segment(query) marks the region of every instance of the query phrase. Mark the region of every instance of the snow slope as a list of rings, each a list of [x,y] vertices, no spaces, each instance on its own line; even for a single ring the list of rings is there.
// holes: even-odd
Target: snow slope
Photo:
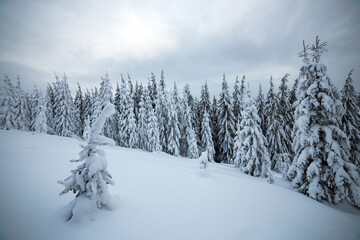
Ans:
[[[150,153],[142,151],[117,147],[103,147],[107,154],[108,168],[116,184],[109,187],[110,193],[120,197],[118,210],[112,211],[102,211],[95,221],[86,223],[64,222],[61,216],[62,207],[74,198],[73,194],[58,197],[64,186],[55,183],[65,178],[77,164],[68,162],[72,159],[77,159],[81,142],[77,139],[15,131],[0,131],[0,200],[0,239],[158,239],[328,239],[360,239],[360,215],[358,210],[344,203],[344,207],[353,214],[345,212],[315,201],[290,189],[289,184],[275,177],[275,185],[268,184],[265,180],[248,176],[228,165],[210,164],[207,170],[200,170],[198,160],[172,157],[164,153]]]

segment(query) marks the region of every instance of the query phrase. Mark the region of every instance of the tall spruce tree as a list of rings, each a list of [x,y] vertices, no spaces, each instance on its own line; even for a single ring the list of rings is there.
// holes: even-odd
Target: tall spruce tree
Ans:
[[[159,135],[160,140],[161,150],[166,152],[167,150],[167,146],[168,140],[167,142],[168,124],[168,117],[169,107],[168,98],[168,94],[166,90],[164,76],[162,71],[161,76],[160,83],[160,87],[156,94],[158,94],[157,99],[158,101],[155,110],[158,121]]]
[[[22,91],[19,74],[17,77],[17,84],[14,90],[14,94],[15,98],[16,106],[15,105],[16,111],[16,123],[17,129],[25,131],[28,130],[30,125],[29,116],[26,98],[25,96],[25,92],[23,90]]]
[[[234,119],[232,101],[229,93],[229,89],[224,73],[223,77],[222,90],[220,95],[219,104],[219,138],[220,152],[221,162],[228,163],[233,163],[233,140],[235,132],[234,124]]]
[[[35,131],[35,124],[37,112],[38,107],[39,103],[40,95],[39,91],[35,83],[34,86],[31,96],[31,106],[30,104],[31,112],[31,122],[30,129],[31,131]]]
[[[218,105],[216,97],[214,95],[211,108],[210,117],[210,126],[212,130],[212,137],[214,145],[215,154],[214,157],[214,161],[219,162],[221,162],[220,154],[219,153],[220,149],[219,134],[219,126],[218,109]]]
[[[63,80],[57,83],[56,88],[55,103],[56,101],[56,113],[55,117],[56,123],[56,134],[60,136],[69,137],[74,134],[74,124],[73,126],[74,120],[73,121],[74,113],[74,107],[68,83],[67,82],[67,77],[64,72]]]
[[[48,130],[46,112],[47,108],[46,107],[46,101],[43,96],[41,92],[39,94],[38,104],[37,106],[36,113],[34,123],[34,131],[42,133],[46,133]]]
[[[146,150],[149,148],[147,148],[148,140],[147,119],[146,108],[145,99],[147,98],[146,95],[148,96],[148,89],[145,88],[141,96],[141,99],[139,105],[140,106],[139,113],[138,127],[139,141],[139,148]]]
[[[178,112],[176,108],[176,104],[174,101],[174,96],[170,96],[170,108],[168,114],[168,131],[167,135],[168,143],[168,152],[172,155],[178,156],[180,153],[180,137],[181,139]]]
[[[128,124],[128,116],[130,112],[128,108],[129,96],[128,92],[127,85],[122,75],[121,77],[120,90],[119,95],[119,99],[116,107],[118,108],[117,112],[118,114],[117,118],[118,122],[119,138],[119,145],[124,147],[128,147],[129,137],[127,130]]]
[[[187,94],[184,91],[183,104],[183,109],[184,109],[182,122],[183,120],[183,136],[182,134],[183,142],[183,148],[184,155],[190,158],[197,158],[198,156],[198,152],[196,135],[192,124],[193,114],[189,105],[188,104]]]
[[[79,136],[83,136],[84,126],[85,128],[84,115],[84,101],[82,91],[80,86],[78,82],[78,90],[76,91],[75,100],[74,98],[75,112],[75,120],[74,118],[75,124],[76,134]]]
[[[283,127],[286,135],[286,139],[284,140],[289,151],[291,151],[291,137],[293,118],[292,106],[289,100],[290,98],[290,90],[289,90],[287,85],[288,79],[289,74],[285,74],[283,78],[281,79],[281,83],[279,87],[278,98],[278,115],[281,119],[280,123]]]
[[[134,105],[133,97],[133,93],[132,91],[130,92],[129,90],[129,95],[126,110],[127,108],[128,113],[127,114],[127,124],[126,129],[125,131],[128,137],[126,138],[128,139],[127,146],[131,148],[136,148],[138,147],[139,137],[137,130],[137,126],[136,121],[134,110],[135,110]]]
[[[259,88],[259,90],[258,95],[255,102],[257,109],[257,113],[259,117],[260,120],[259,124],[261,128],[263,134],[265,135],[266,133],[266,120],[264,112],[265,106],[265,101],[264,96],[262,92],[262,87],[260,83]]]
[[[17,128],[16,119],[16,103],[14,95],[14,90],[13,86],[9,78],[5,73],[4,80],[4,86],[1,90],[0,109],[0,128],[8,130]]]
[[[215,152],[214,145],[212,137],[212,131],[210,125],[210,120],[209,115],[205,109],[203,116],[202,121],[201,142],[201,152],[207,152],[207,161],[212,162],[214,161]]]
[[[240,94],[240,83],[239,78],[240,77],[236,76],[236,79],[234,87],[233,98],[233,106],[234,112],[235,122],[237,122],[241,120],[241,109],[240,104],[241,106]]]
[[[350,151],[349,160],[354,164],[360,169],[360,108],[357,102],[357,95],[354,89],[352,82],[352,76],[353,70],[351,70],[347,78],[344,86],[341,92],[341,99],[343,104],[344,112],[342,119],[342,125],[341,127],[344,133],[348,136],[350,143]]]
[[[268,153],[266,146],[266,140],[259,125],[260,119],[257,114],[257,110],[255,105],[253,101],[249,96],[246,102],[245,108],[242,112],[242,118],[240,124],[237,124],[237,130],[235,139],[234,154],[234,161],[235,167],[238,167],[242,171],[252,176],[260,177],[266,177],[269,183],[273,183],[273,177],[270,170],[270,161]]]
[[[55,100],[55,96],[53,87],[49,84],[47,85],[46,96],[46,104],[47,112],[46,110],[47,121],[47,125],[48,133],[53,135],[57,133],[55,131],[56,127],[55,120],[56,112],[55,105],[56,107]]]
[[[346,134],[340,129],[339,125],[341,118],[342,105],[339,99],[339,94],[327,75],[327,69],[325,65],[320,62],[320,58],[325,49],[326,43],[321,43],[317,37],[315,44],[310,48],[311,52],[309,56],[308,52],[309,48],[304,44],[304,50],[300,53],[300,57],[303,57],[303,65],[300,70],[300,84],[297,96],[298,101],[295,113],[294,142],[295,158],[288,175],[292,180],[293,187],[298,191],[318,201],[325,200],[331,203],[338,203],[342,200],[348,198],[358,207],[360,207],[360,195],[359,174],[355,165],[351,163],[348,157],[348,151],[350,144]]]
[[[279,106],[277,95],[275,94],[272,76],[270,78],[270,88],[266,100],[264,109],[264,113],[266,117],[266,131],[265,135],[266,137],[270,160],[271,162],[271,169],[280,170],[274,168],[277,164],[277,155],[280,150],[277,137],[278,131],[281,131],[281,136],[285,135],[280,124],[278,116]]]

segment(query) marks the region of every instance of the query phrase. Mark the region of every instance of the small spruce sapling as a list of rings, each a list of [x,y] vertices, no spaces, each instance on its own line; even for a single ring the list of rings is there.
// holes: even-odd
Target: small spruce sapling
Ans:
[[[105,137],[100,135],[101,132],[107,118],[116,112],[112,103],[108,102],[99,116],[93,124],[87,145],[82,147],[83,149],[80,153],[80,158],[77,160],[71,160],[71,162],[84,162],[74,170],[73,169],[71,175],[63,181],[59,181],[57,182],[65,186],[65,189],[59,194],[62,195],[71,191],[76,194],[76,198],[68,204],[65,215],[66,221],[83,216],[88,215],[92,217],[95,212],[99,209],[107,209],[111,210],[113,208],[112,199],[108,191],[108,184],[115,185],[110,174],[107,170],[107,162],[104,151],[96,148],[99,144],[110,144],[114,145],[114,141]]]

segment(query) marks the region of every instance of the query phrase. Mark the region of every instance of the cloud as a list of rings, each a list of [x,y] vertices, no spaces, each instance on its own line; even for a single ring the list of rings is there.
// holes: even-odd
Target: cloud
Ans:
[[[100,77],[107,70],[114,82],[120,79],[120,73],[130,73],[133,79],[144,82],[152,71],[157,75],[164,69],[169,86],[176,80],[180,88],[186,83],[190,83],[195,95],[199,95],[201,85],[208,80],[212,94],[218,94],[221,84],[222,74],[226,73],[231,87],[237,75],[246,74],[251,87],[255,92],[260,82],[267,91],[269,77],[273,74],[275,85],[286,72],[291,74],[290,80],[296,79],[301,61],[297,56],[303,39],[312,44],[317,34],[323,40],[328,41],[329,51],[323,58],[328,67],[329,75],[340,89],[349,70],[355,66],[354,82],[356,89],[360,90],[360,41],[359,1],[347,1],[340,4],[336,1],[236,1],[164,1],[48,1],[15,1],[0,1],[0,73],[14,72],[17,66],[25,80],[45,82],[52,78],[52,71],[67,72],[71,86],[76,87],[76,81],[87,87],[95,86],[100,81]],[[29,75],[34,80],[27,80]]]

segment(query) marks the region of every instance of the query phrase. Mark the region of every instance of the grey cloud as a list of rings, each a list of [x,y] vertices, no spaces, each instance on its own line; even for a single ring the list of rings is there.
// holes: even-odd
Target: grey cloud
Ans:
[[[354,66],[354,85],[360,91],[360,21],[359,17],[360,3],[356,1],[280,1],[176,1],[130,1],[82,2],[60,1],[52,4],[47,1],[5,1],[0,4],[0,74],[14,72],[17,66],[26,81],[49,81],[52,76],[52,71],[67,72],[71,87],[76,88],[76,80],[85,87],[95,86],[99,83],[101,75],[108,71],[114,84],[120,79],[120,73],[129,73],[134,80],[145,82],[151,71],[158,76],[161,70],[165,71],[169,88],[175,80],[180,88],[189,82],[195,95],[199,95],[201,85],[207,80],[212,94],[218,94],[221,84],[222,74],[226,73],[231,87],[237,75],[246,74],[253,92],[257,92],[259,83],[267,92],[269,76],[273,74],[276,85],[285,73],[290,73],[291,82],[296,78],[301,61],[296,55],[301,49],[303,38],[311,45],[318,34],[323,41],[328,41],[329,51],[322,59],[328,67],[329,75],[340,89],[348,72]],[[118,31],[129,34],[121,35]],[[135,28],[128,29],[128,25]]]

